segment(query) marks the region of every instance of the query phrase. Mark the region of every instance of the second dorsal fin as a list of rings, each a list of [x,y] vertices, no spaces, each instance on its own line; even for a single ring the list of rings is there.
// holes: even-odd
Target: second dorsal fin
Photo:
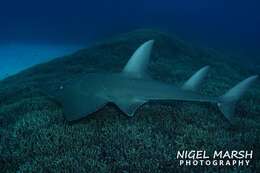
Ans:
[[[206,66],[202,68],[198,71],[186,81],[182,87],[182,89],[192,91],[197,91],[199,88],[202,82],[209,70],[209,66]]]
[[[130,76],[138,78],[142,78],[147,76],[147,66],[149,62],[151,52],[154,42],[154,40],[149,40],[141,45],[134,53],[130,59],[127,63],[123,70],[123,73]]]

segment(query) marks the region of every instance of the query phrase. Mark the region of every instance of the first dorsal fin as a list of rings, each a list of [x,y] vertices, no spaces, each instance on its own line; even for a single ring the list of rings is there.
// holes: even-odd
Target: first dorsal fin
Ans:
[[[127,63],[123,70],[123,73],[137,78],[142,78],[147,76],[147,66],[149,62],[151,52],[154,42],[154,40],[149,40],[141,45],[134,53],[130,59]]]

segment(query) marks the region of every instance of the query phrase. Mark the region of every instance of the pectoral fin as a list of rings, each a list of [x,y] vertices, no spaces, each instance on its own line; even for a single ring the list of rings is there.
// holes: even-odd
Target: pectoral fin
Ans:
[[[100,109],[107,104],[107,101],[103,98],[93,95],[87,95],[81,91],[71,88],[69,89],[65,89],[62,94],[62,97],[59,98],[60,103],[63,105],[64,110],[64,114],[65,118],[69,121],[72,121],[80,119],[87,116],[92,113],[96,112],[99,108]]]

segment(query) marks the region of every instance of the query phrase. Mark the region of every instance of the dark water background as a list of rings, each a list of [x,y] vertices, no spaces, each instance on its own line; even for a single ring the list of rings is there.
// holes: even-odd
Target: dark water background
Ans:
[[[153,28],[172,33],[184,39],[196,44],[213,48],[216,48],[225,52],[234,54],[239,57],[242,62],[247,61],[250,67],[259,68],[260,46],[260,0],[184,0],[180,1],[174,0],[133,0],[129,1],[117,0],[101,0],[91,1],[85,0],[55,1],[47,0],[43,1],[27,0],[22,1],[14,0],[0,1],[0,56],[1,50],[5,49],[6,45],[19,43],[18,46],[25,43],[31,45],[51,45],[51,49],[55,49],[55,46],[70,49],[72,44],[73,50],[84,45],[90,44],[95,41],[121,33],[141,28]],[[27,59],[26,62],[35,57],[27,55],[20,57],[18,55],[8,56],[4,52],[0,58],[0,68],[3,66],[8,69],[16,69],[12,64],[6,64],[8,59]],[[46,49],[43,56],[40,51],[38,56],[45,58],[61,55],[67,53],[62,51],[58,54],[49,53]],[[26,48],[30,53],[30,46]],[[9,70],[2,72],[7,74]],[[38,57],[37,62],[42,60]]]

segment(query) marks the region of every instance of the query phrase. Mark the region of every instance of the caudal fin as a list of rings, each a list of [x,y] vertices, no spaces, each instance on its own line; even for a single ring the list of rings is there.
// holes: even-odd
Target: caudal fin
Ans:
[[[218,106],[221,111],[228,120],[230,121],[233,115],[234,115],[235,105],[236,103],[239,99],[245,92],[250,86],[258,77],[257,75],[253,76],[252,76],[242,81],[232,88],[222,96],[219,99]]]

